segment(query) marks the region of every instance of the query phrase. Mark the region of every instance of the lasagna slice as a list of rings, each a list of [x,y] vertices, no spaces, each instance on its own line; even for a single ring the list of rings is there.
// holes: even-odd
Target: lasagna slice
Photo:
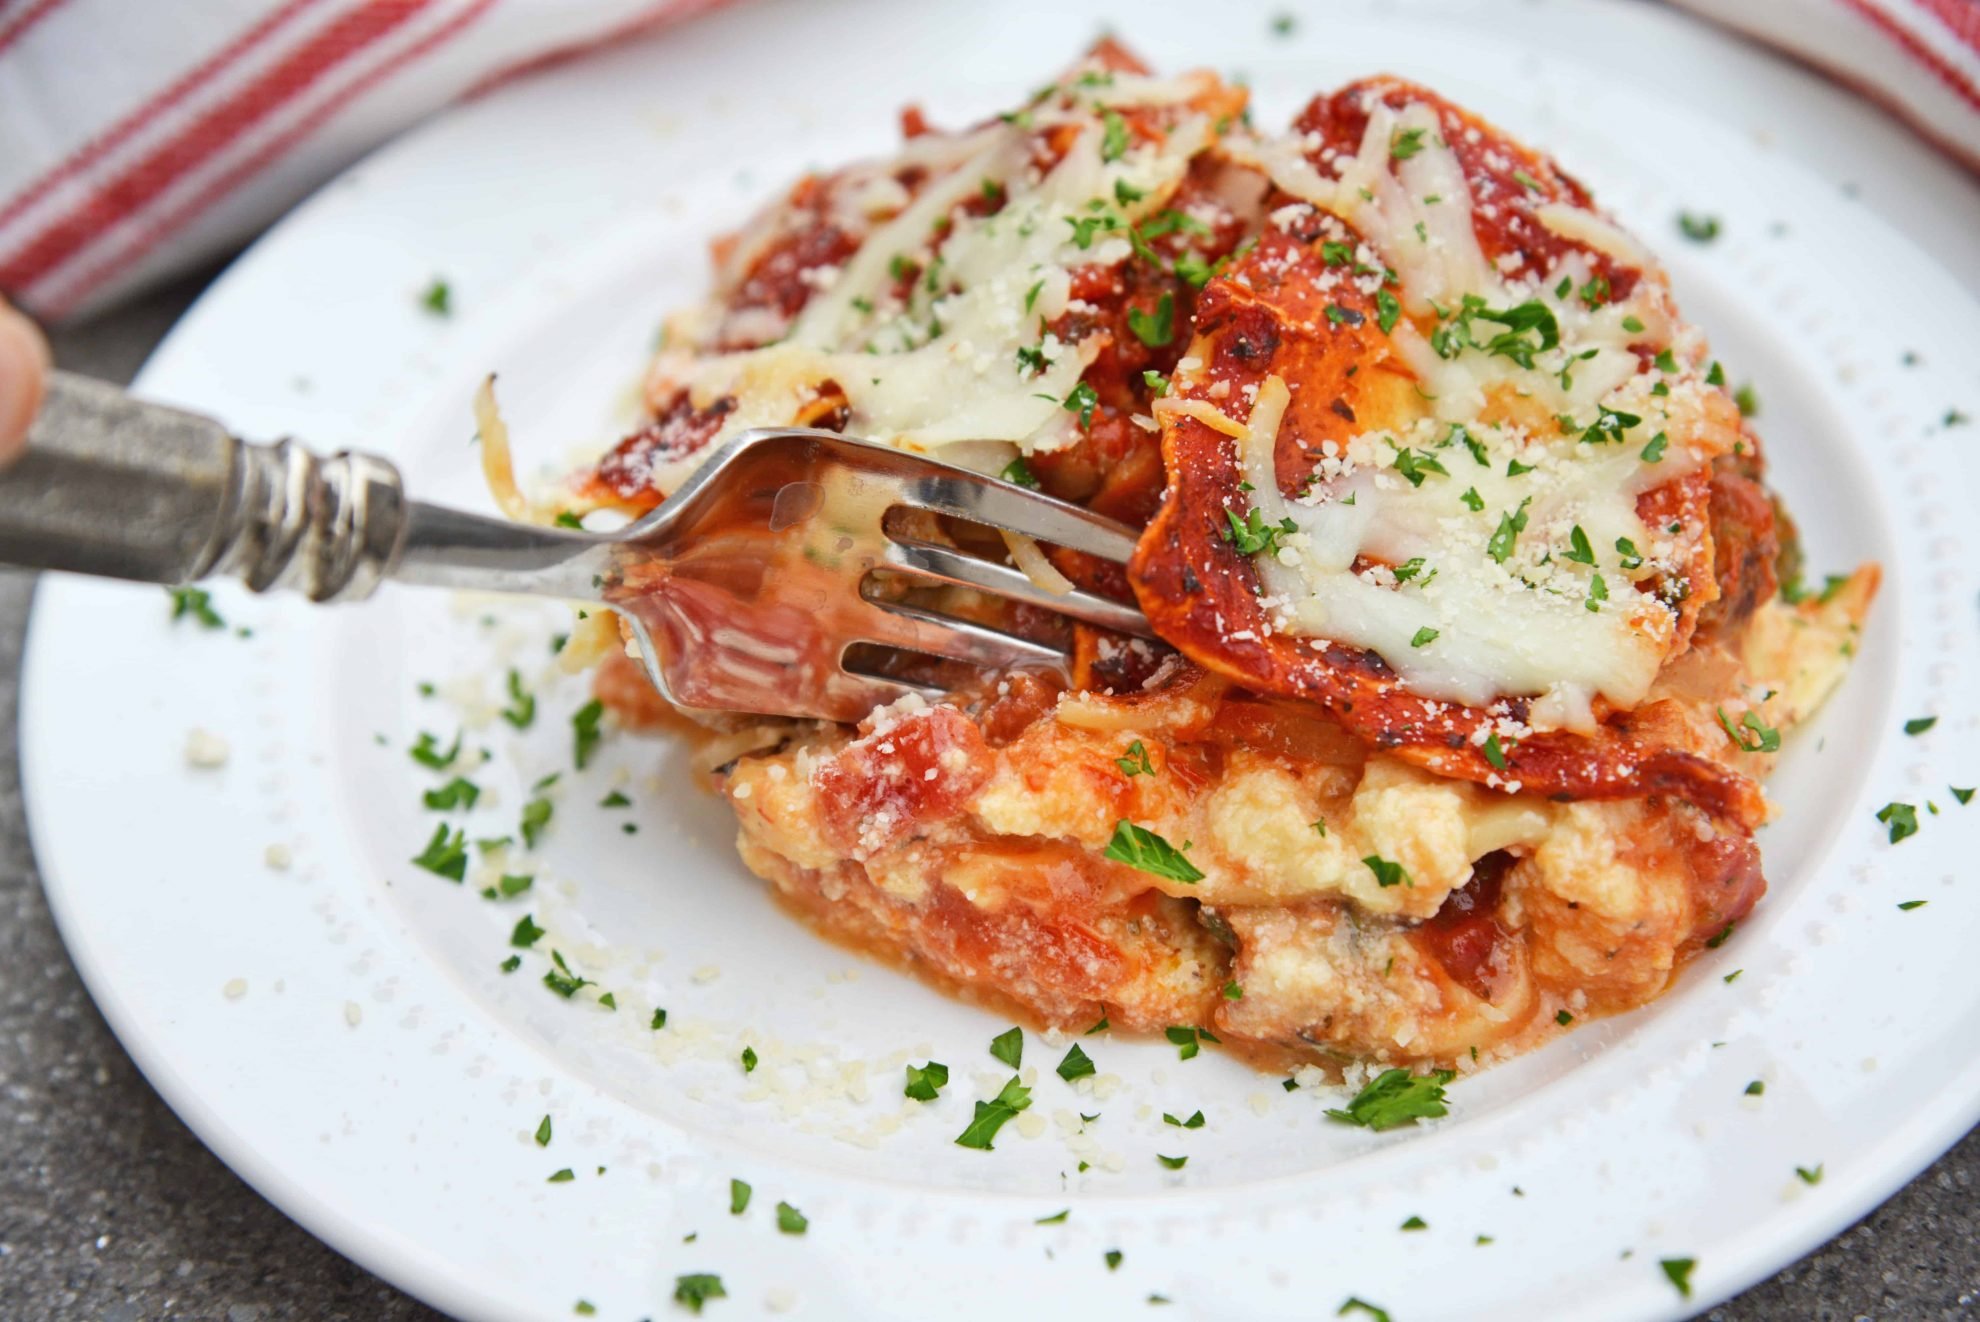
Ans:
[[[1065,646],[1074,678],[938,670],[949,699],[895,703],[855,727],[670,710],[617,650],[604,655],[598,689],[623,721],[687,731],[711,784],[736,810],[742,859],[821,931],[1056,1028],[1199,1029],[1258,1058],[1473,1065],[1528,1048],[1582,1019],[1645,1004],[1765,890],[1753,832],[1769,811],[1758,784],[1784,738],[1839,682],[1877,582],[1874,566],[1804,594],[1791,529],[1765,485],[1761,447],[1653,260],[1550,161],[1415,85],[1379,78],[1315,100],[1286,135],[1252,127],[1241,91],[1204,72],[1160,80],[1110,41],[1019,108],[968,130],[939,132],[910,110],[899,155],[807,179],[715,249],[716,289],[707,304],[673,321],[648,383],[649,420],[578,483],[578,502],[641,513],[679,484],[712,445],[752,425],[836,428],[1001,474],[1146,528],[1129,571],[1021,542],[1008,548],[1023,568],[1138,600],[1164,642],[1153,645],[952,592],[942,604]],[[919,534],[981,549],[982,530],[934,521]]]

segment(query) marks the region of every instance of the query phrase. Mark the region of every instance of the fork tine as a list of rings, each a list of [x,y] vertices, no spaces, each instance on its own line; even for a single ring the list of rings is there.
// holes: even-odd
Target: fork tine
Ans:
[[[1136,608],[1084,590],[1055,594],[1038,585],[1022,571],[920,541],[897,541],[889,543],[884,561],[888,568],[941,583],[963,586],[1032,605],[1116,631],[1153,638],[1145,617]]]
[[[1007,482],[930,460],[922,460],[925,470],[905,477],[901,482],[910,503],[978,523],[1021,534],[1125,565],[1133,553],[1137,537],[1132,529],[1079,507]]]
[[[869,601],[870,609],[857,629],[863,641],[939,656],[992,670],[1029,667],[1052,669],[1067,677],[1071,661],[1061,650],[992,628],[902,603]]]

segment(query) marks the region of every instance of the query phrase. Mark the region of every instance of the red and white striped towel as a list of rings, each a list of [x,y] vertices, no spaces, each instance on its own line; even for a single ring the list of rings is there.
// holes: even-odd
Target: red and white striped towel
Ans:
[[[0,291],[50,321],[91,310],[248,237],[370,147],[448,103],[531,68],[710,9],[723,0],[199,0],[195,3],[135,3],[131,0],[0,0]]]
[[[200,0],[196,3],[136,3],[132,0],[0,0],[0,291],[51,321],[92,310],[249,236],[365,149],[435,110],[524,70],[712,8],[725,0]],[[1980,0],[1677,0],[1691,8],[1800,55],[1879,98],[1970,165],[1980,166]]]

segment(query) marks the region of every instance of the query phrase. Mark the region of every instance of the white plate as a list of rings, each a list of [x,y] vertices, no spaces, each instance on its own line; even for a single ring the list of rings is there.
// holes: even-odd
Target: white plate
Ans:
[[[787,1304],[806,1317],[1119,1313],[1160,1292],[1186,1317],[1329,1315],[1351,1295],[1405,1318],[1669,1317],[1732,1293],[1824,1240],[1922,1167],[1980,1115],[1980,901],[1954,875],[1980,848],[1980,807],[1955,807],[1946,784],[1980,781],[1973,677],[1973,438],[1937,425],[1949,408],[1980,415],[1972,362],[1980,309],[1942,265],[1824,180],[1752,139],[1744,125],[1822,126],[1828,161],[1946,211],[1905,213],[1957,271],[1980,271],[1980,240],[1954,237],[1967,186],[1817,84],[1649,6],[1333,5],[1286,41],[1270,36],[1267,12],[1157,4],[1117,23],[1158,64],[1243,70],[1270,125],[1315,91],[1380,68],[1420,77],[1555,152],[1669,259],[1683,302],[1739,378],[1757,381],[1777,473],[1821,571],[1875,557],[1889,575],[1854,676],[1773,782],[1784,818],[1764,839],[1773,892],[1748,924],[1659,1003],[1455,1087],[1450,1121],[1378,1137],[1324,1121],[1325,1095],[1291,1092],[1212,1052],[1184,1063],[1167,1044],[1085,1040],[1120,1090],[1096,1103],[1051,1075],[1063,1047],[1029,1042],[1043,1137],[1007,1130],[993,1154],[953,1146],[974,1099],[1001,1080],[986,1043],[1006,1023],[827,946],[780,914],[734,858],[727,811],[691,789],[676,746],[615,736],[582,776],[567,769],[578,682],[544,679],[557,608],[465,606],[403,591],[335,612],[221,590],[217,605],[252,638],[170,626],[156,591],[51,580],[38,598],[27,662],[22,741],[34,838],[57,917],[86,982],[149,1078],[222,1159],[340,1251],[446,1310],[478,1318],[666,1314],[677,1273],[719,1272],[730,1295],[707,1315],[739,1318]],[[221,280],[156,355],[141,385],[260,433],[385,451],[424,495],[484,506],[469,447],[468,391],[493,367],[521,450],[555,469],[614,437],[659,314],[702,286],[704,240],[801,167],[886,148],[905,100],[952,124],[1005,103],[1045,78],[1101,26],[1099,7],[1067,0],[1045,16],[873,0],[853,6],[759,5],[513,87],[449,115],[357,168],[282,224]],[[493,904],[408,865],[437,818],[416,797],[434,781],[404,754],[418,729],[450,736],[456,719],[419,681],[494,693],[507,664],[542,684],[538,723],[522,736],[496,720],[467,735],[497,753],[471,835],[511,830],[529,780],[565,768],[531,896]],[[539,954],[504,976],[509,928],[525,909],[621,1004],[617,1014],[545,991]],[[944,1097],[926,1108],[900,1098],[901,1062],[934,1056],[955,1070]],[[1891,798],[1919,803],[1922,833],[1893,848],[1872,815]],[[1726,236],[1700,248],[1673,233],[1680,206],[1720,214]],[[189,770],[183,750],[195,726],[229,742],[224,768]],[[442,323],[416,306],[434,274],[451,280],[458,314]],[[1070,1149],[1052,1116],[1099,1110],[1091,1149]],[[596,804],[623,770],[639,834]],[[783,1198],[811,1217],[803,1238],[777,1234],[770,1209]],[[1665,1257],[1698,1260],[1688,1304],[1658,1268]],[[747,1216],[728,1214],[730,1177],[756,1186]],[[1208,1126],[1186,1133],[1158,1117],[1202,1108]],[[1907,739],[1900,720],[1930,712],[1938,728]]]

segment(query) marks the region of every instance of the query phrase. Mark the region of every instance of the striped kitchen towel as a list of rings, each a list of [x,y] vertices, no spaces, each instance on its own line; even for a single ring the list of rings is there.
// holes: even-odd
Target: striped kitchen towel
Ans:
[[[85,313],[242,241],[372,146],[437,109],[532,68],[687,17],[721,0],[0,0],[0,291],[50,321]],[[1980,162],[1980,0],[1676,0],[1718,21],[1791,51],[1877,98],[1970,166]]]
[[[1980,0],[1675,0],[1687,8],[1793,54],[1885,106],[1965,166],[1980,173]]]
[[[0,291],[49,321],[88,312],[242,241],[372,146],[447,104],[534,68],[683,19],[721,0],[32,0],[0,0]]]

